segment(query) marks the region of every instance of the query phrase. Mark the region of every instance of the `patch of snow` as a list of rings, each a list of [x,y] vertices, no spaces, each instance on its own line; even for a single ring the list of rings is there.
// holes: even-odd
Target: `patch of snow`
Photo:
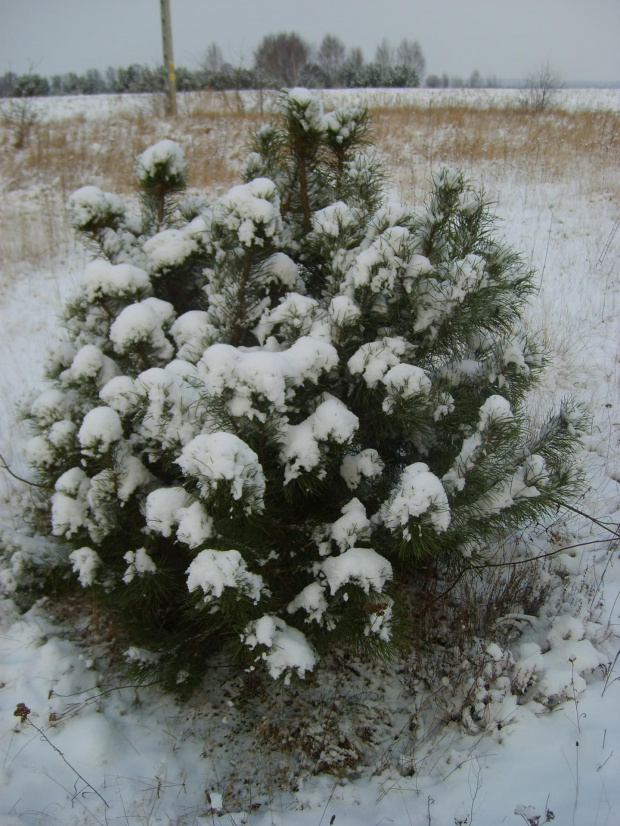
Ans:
[[[426,464],[419,462],[408,466],[403,470],[396,491],[380,509],[380,514],[384,524],[393,531],[401,529],[404,537],[410,540],[409,520],[424,517],[437,533],[446,531],[450,523],[450,512],[446,492],[440,480],[431,472]]]
[[[70,221],[74,227],[81,228],[93,223],[97,223],[107,221],[111,218],[122,218],[125,214],[125,204],[119,196],[104,192],[96,186],[85,186],[74,192],[69,198],[67,205]]]
[[[203,550],[194,558],[187,571],[187,585],[190,592],[200,589],[204,595],[204,602],[209,603],[212,599],[221,597],[225,588],[230,588],[246,596],[255,603],[259,601],[265,588],[264,582],[261,576],[248,571],[245,561],[238,550],[219,551],[215,550]]]
[[[357,454],[349,454],[344,457],[341,465],[340,472],[348,487],[353,490],[361,483],[362,477],[369,478],[374,478],[381,475],[384,469],[384,463],[375,449],[369,448],[361,451]]]
[[[92,585],[95,581],[97,571],[101,565],[101,560],[96,551],[88,547],[83,547],[70,553],[69,558],[72,564],[74,573],[77,573],[80,584],[85,588]]]
[[[268,649],[258,656],[265,662],[271,678],[276,679],[285,674],[284,683],[289,685],[292,673],[296,673],[300,678],[304,678],[306,673],[313,670],[318,658],[304,634],[298,630],[289,626],[282,620],[277,617],[266,615],[250,624],[243,637],[244,643],[251,649],[261,646]]]
[[[84,455],[94,455],[107,452],[113,444],[122,439],[123,435],[122,423],[117,412],[109,407],[99,407],[91,410],[85,415],[78,433],[78,437]]]
[[[91,304],[99,298],[104,297],[127,298],[140,292],[150,291],[150,282],[148,274],[143,270],[130,264],[125,263],[119,264],[112,264],[102,259],[97,259],[86,265],[82,279],[81,288],[86,299]]]
[[[203,496],[208,500],[213,496],[221,481],[235,501],[242,501],[247,511],[262,511],[265,486],[264,475],[257,456],[246,443],[233,434],[224,431],[211,434],[200,434],[185,446],[180,456],[176,461],[183,471],[185,475],[195,479]]]
[[[352,547],[338,556],[328,557],[316,567],[325,575],[332,594],[336,593],[342,586],[353,583],[361,587],[367,595],[371,589],[380,593],[386,582],[392,579],[393,573],[392,565],[389,561],[372,549]]]
[[[138,156],[136,163],[136,169],[139,180],[143,181],[156,176],[160,168],[166,168],[169,176],[179,176],[184,177],[187,173],[187,169],[182,148],[178,143],[169,139],[164,139],[147,149]]]
[[[128,585],[137,575],[142,576],[145,574],[153,574],[157,569],[155,564],[144,548],[140,548],[135,551],[130,551],[125,554],[123,558],[128,563],[128,567],[123,577],[123,582]]]

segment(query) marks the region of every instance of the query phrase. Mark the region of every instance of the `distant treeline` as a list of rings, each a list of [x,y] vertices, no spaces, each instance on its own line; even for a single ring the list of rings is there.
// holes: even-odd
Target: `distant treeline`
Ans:
[[[395,48],[385,38],[377,48],[373,62],[366,62],[359,48],[347,49],[340,39],[332,35],[326,35],[318,48],[313,48],[295,32],[265,36],[254,53],[252,69],[225,62],[218,44],[212,42],[206,49],[200,68],[191,70],[181,66],[176,68],[176,82],[178,91],[215,90],[272,89],[301,85],[313,88],[417,87],[424,82],[429,87],[453,87],[498,85],[492,80],[483,81],[479,72],[474,71],[468,80],[431,74],[426,77],[426,62],[419,43],[405,39]],[[146,93],[163,92],[165,87],[165,71],[163,66],[152,67],[133,63],[126,68],[90,69],[82,74],[72,72],[48,78],[33,72],[20,75],[9,72],[0,77],[0,97],[26,97],[56,95]]]
[[[9,72],[0,77],[0,97],[17,97],[141,93],[164,92],[165,74],[163,65],[153,68],[146,65],[133,64],[125,68],[109,68],[103,73],[95,69],[91,69],[82,74],[70,73],[49,78],[33,73],[19,75]],[[220,71],[190,70],[183,67],[176,67],[177,91],[263,89],[279,89],[282,85],[277,79],[260,70],[235,67],[225,65]],[[333,87],[311,63],[299,75],[298,84],[312,88],[385,87],[419,87],[419,77],[405,67],[384,67],[372,63],[365,66]]]

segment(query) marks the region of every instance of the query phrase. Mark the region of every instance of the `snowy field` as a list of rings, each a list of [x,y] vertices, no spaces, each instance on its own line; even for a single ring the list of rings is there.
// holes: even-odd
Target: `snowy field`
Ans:
[[[477,108],[517,106],[523,93],[520,89],[438,89],[413,88],[409,89],[370,89],[322,90],[318,93],[327,110],[343,105],[392,106],[426,107],[431,106],[464,105]],[[142,109],[147,112],[152,111],[152,96],[148,94],[69,96],[36,99],[36,109],[45,120],[57,120],[77,115],[97,119],[121,112]],[[559,89],[554,98],[554,104],[569,111],[579,111],[620,110],[620,89]],[[277,100],[277,93],[269,90],[262,93],[242,90],[238,95],[245,111],[255,111],[259,109],[272,110]],[[179,105],[188,107],[204,93],[186,93],[179,98]],[[229,99],[236,97],[234,92],[219,93],[215,92],[210,95],[225,108]]]
[[[116,655],[103,618],[70,608],[52,615],[42,601],[22,616],[8,594],[0,604],[0,826],[19,824],[223,824],[336,826],[541,824],[553,820],[562,826],[615,826],[620,820],[620,552],[615,534],[620,522],[620,182],[616,137],[598,136],[609,143],[608,163],[593,169],[588,152],[559,173],[541,164],[475,160],[464,166],[496,202],[505,235],[539,273],[540,289],[531,306],[529,324],[544,335],[555,357],[531,406],[540,416],[567,394],[589,404],[593,425],[580,458],[589,482],[573,513],[560,513],[552,526],[535,525],[522,539],[535,555],[562,550],[547,564],[548,592],[540,616],[517,615],[506,618],[523,632],[502,650],[497,644],[479,652],[479,669],[470,694],[440,681],[432,692],[421,687],[402,664],[374,670],[363,664],[323,670],[307,692],[270,688],[254,693],[224,662],[208,685],[183,707],[154,687],[129,687],[107,662]],[[0,248],[11,249],[11,267],[0,259],[0,396],[0,453],[18,475],[29,475],[20,453],[24,434],[15,420],[19,398],[38,386],[45,347],[53,337],[62,303],[78,281],[87,256],[71,237],[58,199],[65,180],[14,174],[5,154],[3,167]],[[153,104],[142,96],[37,100],[41,117],[51,122],[78,115],[95,122],[100,141],[105,141],[107,119],[122,108],[153,113]],[[381,150],[393,164],[394,192],[403,200],[419,201],[430,158],[417,151],[415,136],[395,131]],[[18,483],[6,473],[0,479],[0,540],[5,548],[29,548],[17,509]],[[619,90],[562,91],[562,104],[569,111],[620,111]],[[454,90],[382,92],[379,105],[425,105],[456,101]],[[46,240],[46,252],[34,254],[22,237],[23,258],[15,260],[19,227],[11,227],[9,209],[17,208],[33,234]],[[463,91],[457,102],[480,108],[505,105],[516,90]],[[366,91],[325,93],[325,107],[368,100]],[[365,759],[346,772],[345,750],[367,751]],[[22,722],[13,712],[21,702],[31,711]],[[2,570],[2,582],[10,592],[12,570]],[[363,739],[366,725],[376,732],[371,744]],[[300,749],[301,741],[314,738],[315,748]],[[473,715],[475,703],[483,703],[484,713]],[[329,763],[332,772],[312,773]],[[243,155],[237,144],[226,151]]]

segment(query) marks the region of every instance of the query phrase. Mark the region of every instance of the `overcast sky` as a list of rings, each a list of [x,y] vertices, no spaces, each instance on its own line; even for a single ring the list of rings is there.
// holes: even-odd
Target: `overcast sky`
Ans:
[[[427,60],[427,72],[468,77],[475,68],[484,76],[518,79],[547,63],[566,80],[620,81],[620,0],[171,0],[174,55],[176,64],[196,69],[209,42],[217,41],[227,61],[252,65],[252,53],[264,34],[294,31],[317,47],[326,32],[339,36],[348,47],[360,46],[367,61],[373,59],[376,46],[383,37],[396,44],[404,38],[418,40]],[[161,62],[160,0],[0,0],[0,72],[24,73],[32,68],[44,76],[139,63],[154,65]]]

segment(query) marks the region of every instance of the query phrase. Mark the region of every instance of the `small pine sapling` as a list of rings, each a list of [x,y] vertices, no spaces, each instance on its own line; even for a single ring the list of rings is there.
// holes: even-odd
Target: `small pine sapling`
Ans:
[[[50,488],[48,528],[77,587],[90,588],[122,616],[133,644],[127,655],[139,673],[154,672],[174,688],[195,685],[214,651],[228,644],[249,663],[285,680],[311,672],[321,653],[335,647],[387,657],[406,639],[406,606],[412,581],[437,571],[460,571],[483,560],[507,532],[542,517],[575,492],[578,476],[571,458],[585,424],[582,412],[568,402],[534,434],[522,404],[545,364],[542,349],[521,327],[521,312],[534,283],[520,256],[499,241],[490,205],[457,171],[437,172],[427,204],[420,213],[387,201],[382,170],[372,150],[367,112],[360,107],[323,114],[320,102],[303,88],[282,95],[280,120],[255,132],[240,184],[213,203],[182,196],[188,174],[179,145],[164,140],[137,158],[142,214],[130,217],[121,199],[89,186],[69,200],[73,223],[96,253],[65,312],[64,338],[54,347],[46,373],[51,385],[33,401],[27,413],[35,432],[27,451],[40,481]]]

